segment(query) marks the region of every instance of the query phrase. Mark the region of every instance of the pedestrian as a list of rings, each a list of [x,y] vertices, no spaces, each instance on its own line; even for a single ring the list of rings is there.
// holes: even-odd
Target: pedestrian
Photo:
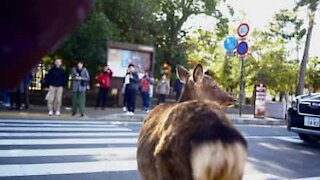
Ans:
[[[17,110],[21,110],[21,91],[20,87],[21,83],[16,87],[14,88],[9,90],[8,92],[9,92],[10,101],[10,105],[9,109],[11,110],[15,109]]]
[[[2,104],[1,102],[2,106],[9,108],[10,106],[10,98],[9,93],[7,89],[2,89],[1,91],[0,89],[0,94],[2,98],[1,97]]]
[[[148,72],[146,72],[142,79],[140,81],[140,88],[141,94],[143,105],[143,111],[145,112],[149,112],[150,106],[150,77]]]
[[[90,79],[89,74],[87,70],[84,66],[84,64],[82,61],[78,61],[77,65],[73,68],[72,73],[72,89],[73,93],[72,104],[72,115],[75,116],[79,108],[79,110],[82,118],[83,116],[84,118],[85,104],[86,96],[86,92],[89,82]]]
[[[182,92],[183,86],[184,85],[178,78],[174,80],[174,84],[173,91],[177,102],[179,100],[181,92]]]
[[[166,96],[168,96],[170,92],[170,85],[166,75],[163,75],[160,81],[157,86],[158,102],[158,104],[165,102]]]
[[[29,72],[25,77],[22,82],[20,86],[20,90],[22,99],[22,103],[24,104],[24,108],[25,110],[29,109],[29,86],[33,78],[33,73],[31,72]]]
[[[138,75],[135,71],[135,67],[133,64],[129,64],[127,73],[124,80],[125,86],[125,95],[127,99],[127,114],[130,115],[134,115],[136,100],[136,95],[139,85],[139,79]]]
[[[154,92],[154,79],[150,73],[149,74],[150,83],[149,88],[149,101],[150,99],[149,104],[149,108],[153,107],[152,106],[152,100]]]
[[[106,106],[108,94],[110,86],[110,78],[111,78],[113,73],[111,69],[110,69],[108,65],[105,65],[102,72],[96,77],[96,79],[99,84],[99,90],[95,108],[101,107],[103,111],[105,107]]]
[[[126,73],[123,79],[123,82],[121,92],[123,96],[123,111],[126,112],[127,110],[127,98],[125,88],[126,90],[126,81],[125,83],[126,78],[125,78],[128,72],[129,72],[129,68],[127,68]]]
[[[67,83],[67,79],[66,72],[62,67],[62,60],[60,59],[56,59],[53,66],[48,72],[46,79],[46,83],[49,87],[49,90],[46,98],[47,102],[48,110],[49,111],[48,115],[52,117],[54,111],[57,116],[61,116],[61,113],[62,97],[63,93],[63,89],[66,85]]]

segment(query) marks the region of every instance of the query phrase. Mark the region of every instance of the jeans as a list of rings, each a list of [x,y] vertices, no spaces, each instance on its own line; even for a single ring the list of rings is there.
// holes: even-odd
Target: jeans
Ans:
[[[131,88],[126,88],[126,92],[125,92],[127,100],[127,109],[129,112],[133,112],[135,111],[136,97],[136,91],[138,90]]]
[[[108,94],[109,88],[99,88],[99,91],[96,103],[96,107],[100,107],[101,106],[103,108],[106,106]]]
[[[11,92],[9,93],[10,99],[10,107],[13,108],[14,108],[14,102],[16,106],[16,109],[20,109],[21,107],[21,93],[20,89],[17,90],[13,92]]]
[[[166,96],[165,94],[158,94],[158,104],[165,102]]]
[[[150,109],[150,97],[148,92],[141,92],[141,94],[143,105],[143,110],[145,110],[145,111]]]

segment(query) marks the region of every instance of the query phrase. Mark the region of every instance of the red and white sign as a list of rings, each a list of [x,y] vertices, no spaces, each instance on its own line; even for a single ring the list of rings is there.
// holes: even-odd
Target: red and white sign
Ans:
[[[262,84],[260,84],[255,86],[255,112],[254,116],[257,118],[264,118],[266,113],[266,86]]]
[[[247,23],[243,23],[241,24],[240,24],[237,30],[238,35],[242,38],[248,35],[250,29],[248,24]]]

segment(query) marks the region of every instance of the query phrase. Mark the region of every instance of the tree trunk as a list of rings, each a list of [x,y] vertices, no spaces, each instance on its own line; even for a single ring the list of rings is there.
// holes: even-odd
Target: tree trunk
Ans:
[[[300,95],[303,94],[305,84],[304,79],[305,81],[306,67],[308,62],[310,45],[311,39],[314,23],[315,14],[315,10],[309,10],[309,25],[307,33],[307,35],[306,39],[304,52],[302,61],[301,62],[299,76],[298,83],[296,91],[296,95]]]

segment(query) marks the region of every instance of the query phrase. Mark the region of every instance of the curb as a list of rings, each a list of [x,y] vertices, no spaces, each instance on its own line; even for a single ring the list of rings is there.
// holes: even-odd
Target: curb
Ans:
[[[239,125],[258,125],[277,126],[284,126],[286,125],[286,121],[285,120],[271,119],[267,120],[265,119],[245,118],[236,117],[238,118],[230,117],[228,117],[230,121],[234,124]],[[114,121],[133,122],[143,122],[144,118],[148,115],[142,114],[137,114],[133,116],[129,116],[124,114],[111,114],[113,115],[109,115],[98,118],[99,120]]]

